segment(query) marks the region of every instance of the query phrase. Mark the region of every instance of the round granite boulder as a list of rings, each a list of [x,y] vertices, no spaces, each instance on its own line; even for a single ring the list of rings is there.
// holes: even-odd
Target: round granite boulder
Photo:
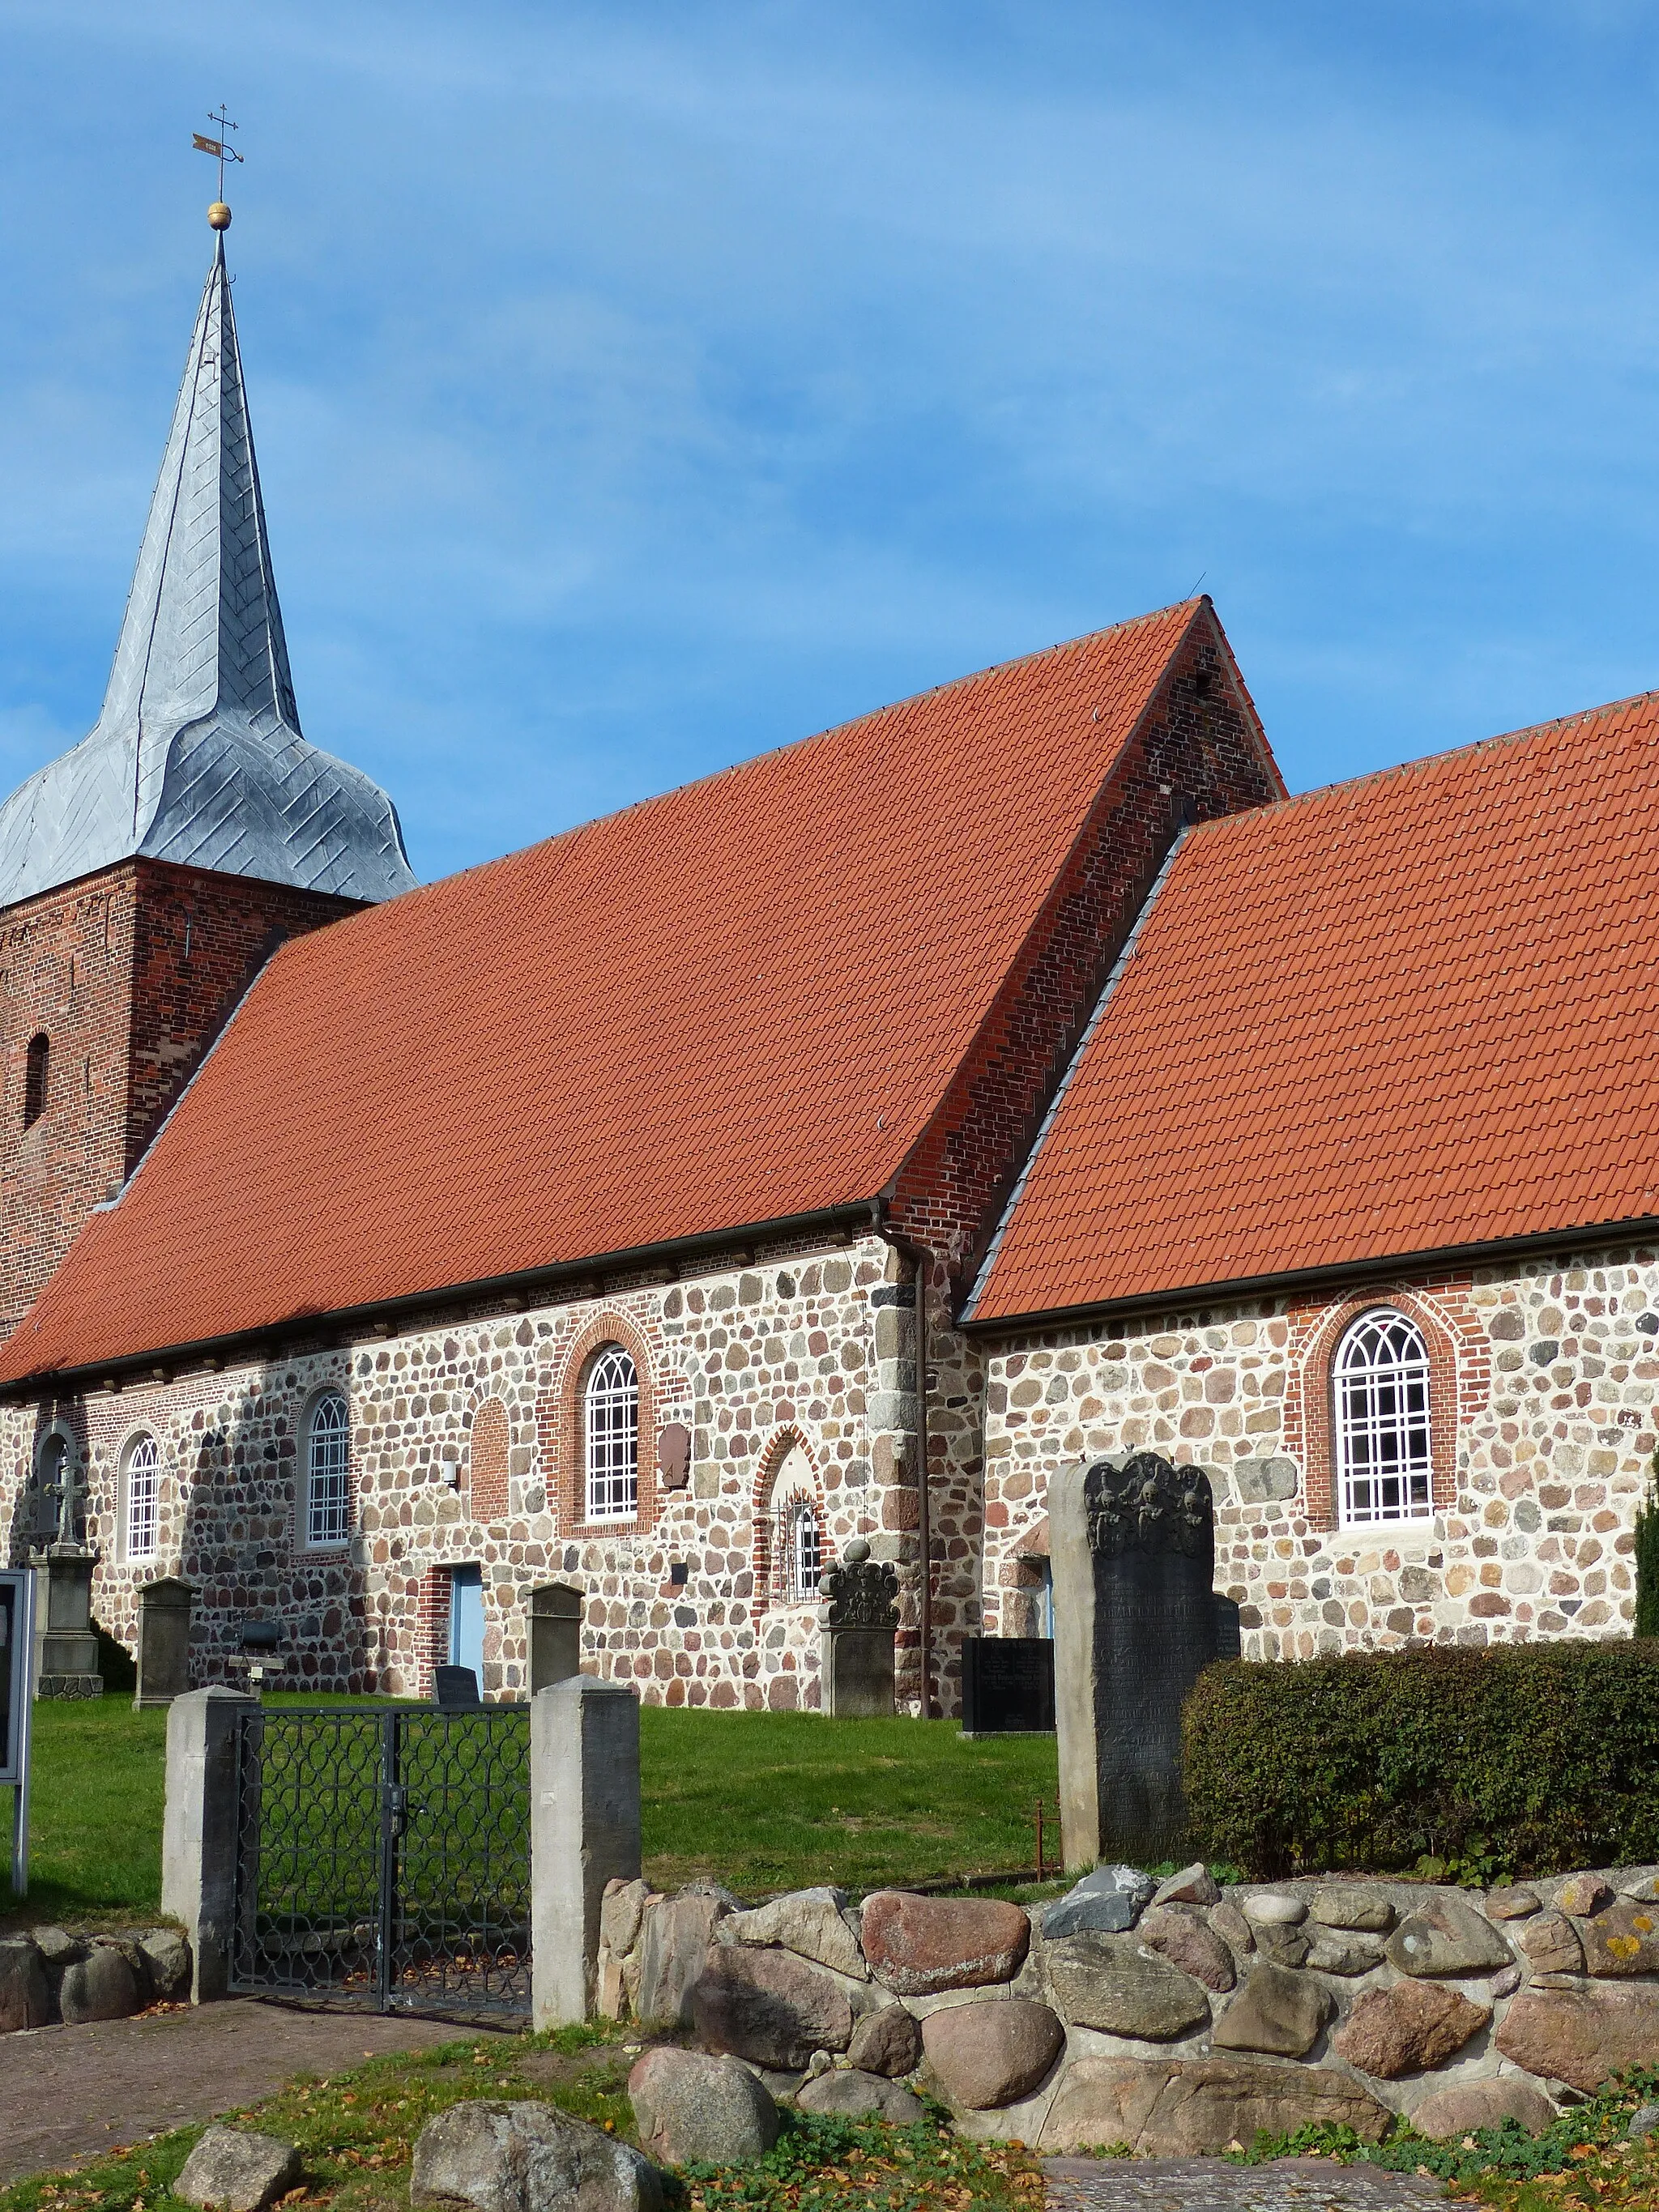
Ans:
[[[1035,2001],[994,1999],[936,2009],[922,2023],[923,2045],[929,2065],[951,2102],[974,2109],[992,2109],[1008,2105],[1031,2093],[1043,2081],[1065,2044],[1065,2028],[1049,2006]]]

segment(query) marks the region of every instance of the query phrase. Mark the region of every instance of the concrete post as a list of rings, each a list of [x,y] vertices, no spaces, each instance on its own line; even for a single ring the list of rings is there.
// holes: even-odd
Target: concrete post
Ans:
[[[258,1708],[258,1699],[216,1686],[177,1697],[167,1711],[166,1792],[162,1848],[161,1908],[184,1925],[192,1952],[192,2003],[208,2002],[226,1994],[234,1931],[237,1832],[235,1723],[238,1714]]]
[[[588,2016],[595,1990],[601,1903],[608,1881],[637,1879],[641,1872],[641,1813],[638,1695],[632,1686],[578,1676],[538,1692],[531,1700],[532,2019],[537,2030],[580,2022]]]

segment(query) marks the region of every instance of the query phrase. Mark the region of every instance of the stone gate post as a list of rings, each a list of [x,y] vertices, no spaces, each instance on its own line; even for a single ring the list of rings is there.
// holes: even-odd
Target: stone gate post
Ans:
[[[531,1747],[532,2018],[538,2031],[586,2019],[594,1996],[601,1902],[610,1879],[635,1880],[641,1873],[641,1810],[638,1694],[632,1686],[576,1676],[536,1692],[531,1701]]]
[[[191,2002],[198,2004],[225,1996],[233,1938],[237,1834],[235,1723],[238,1713],[258,1708],[258,1699],[216,1686],[175,1697],[167,1712],[161,1892],[161,1909],[184,1923],[192,1954]]]

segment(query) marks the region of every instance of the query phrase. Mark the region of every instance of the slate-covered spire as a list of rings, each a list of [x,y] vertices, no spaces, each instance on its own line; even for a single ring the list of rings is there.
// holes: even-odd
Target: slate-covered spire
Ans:
[[[394,806],[367,775],[307,743],[301,732],[271,568],[221,232],[203,297],[100,715],[88,738],[28,779],[0,809],[0,907],[139,854],[370,901],[386,898],[413,884]]]

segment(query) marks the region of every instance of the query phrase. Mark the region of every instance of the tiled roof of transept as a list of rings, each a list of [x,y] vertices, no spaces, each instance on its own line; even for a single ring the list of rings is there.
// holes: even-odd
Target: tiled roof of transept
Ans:
[[[1651,694],[1193,828],[1181,843],[1071,1073],[975,1293],[970,1314],[981,1322],[1194,1294],[1203,1289],[1659,1217],[1654,1132],[1659,1112],[1659,962],[1654,929],[1659,868],[1659,694]]]

